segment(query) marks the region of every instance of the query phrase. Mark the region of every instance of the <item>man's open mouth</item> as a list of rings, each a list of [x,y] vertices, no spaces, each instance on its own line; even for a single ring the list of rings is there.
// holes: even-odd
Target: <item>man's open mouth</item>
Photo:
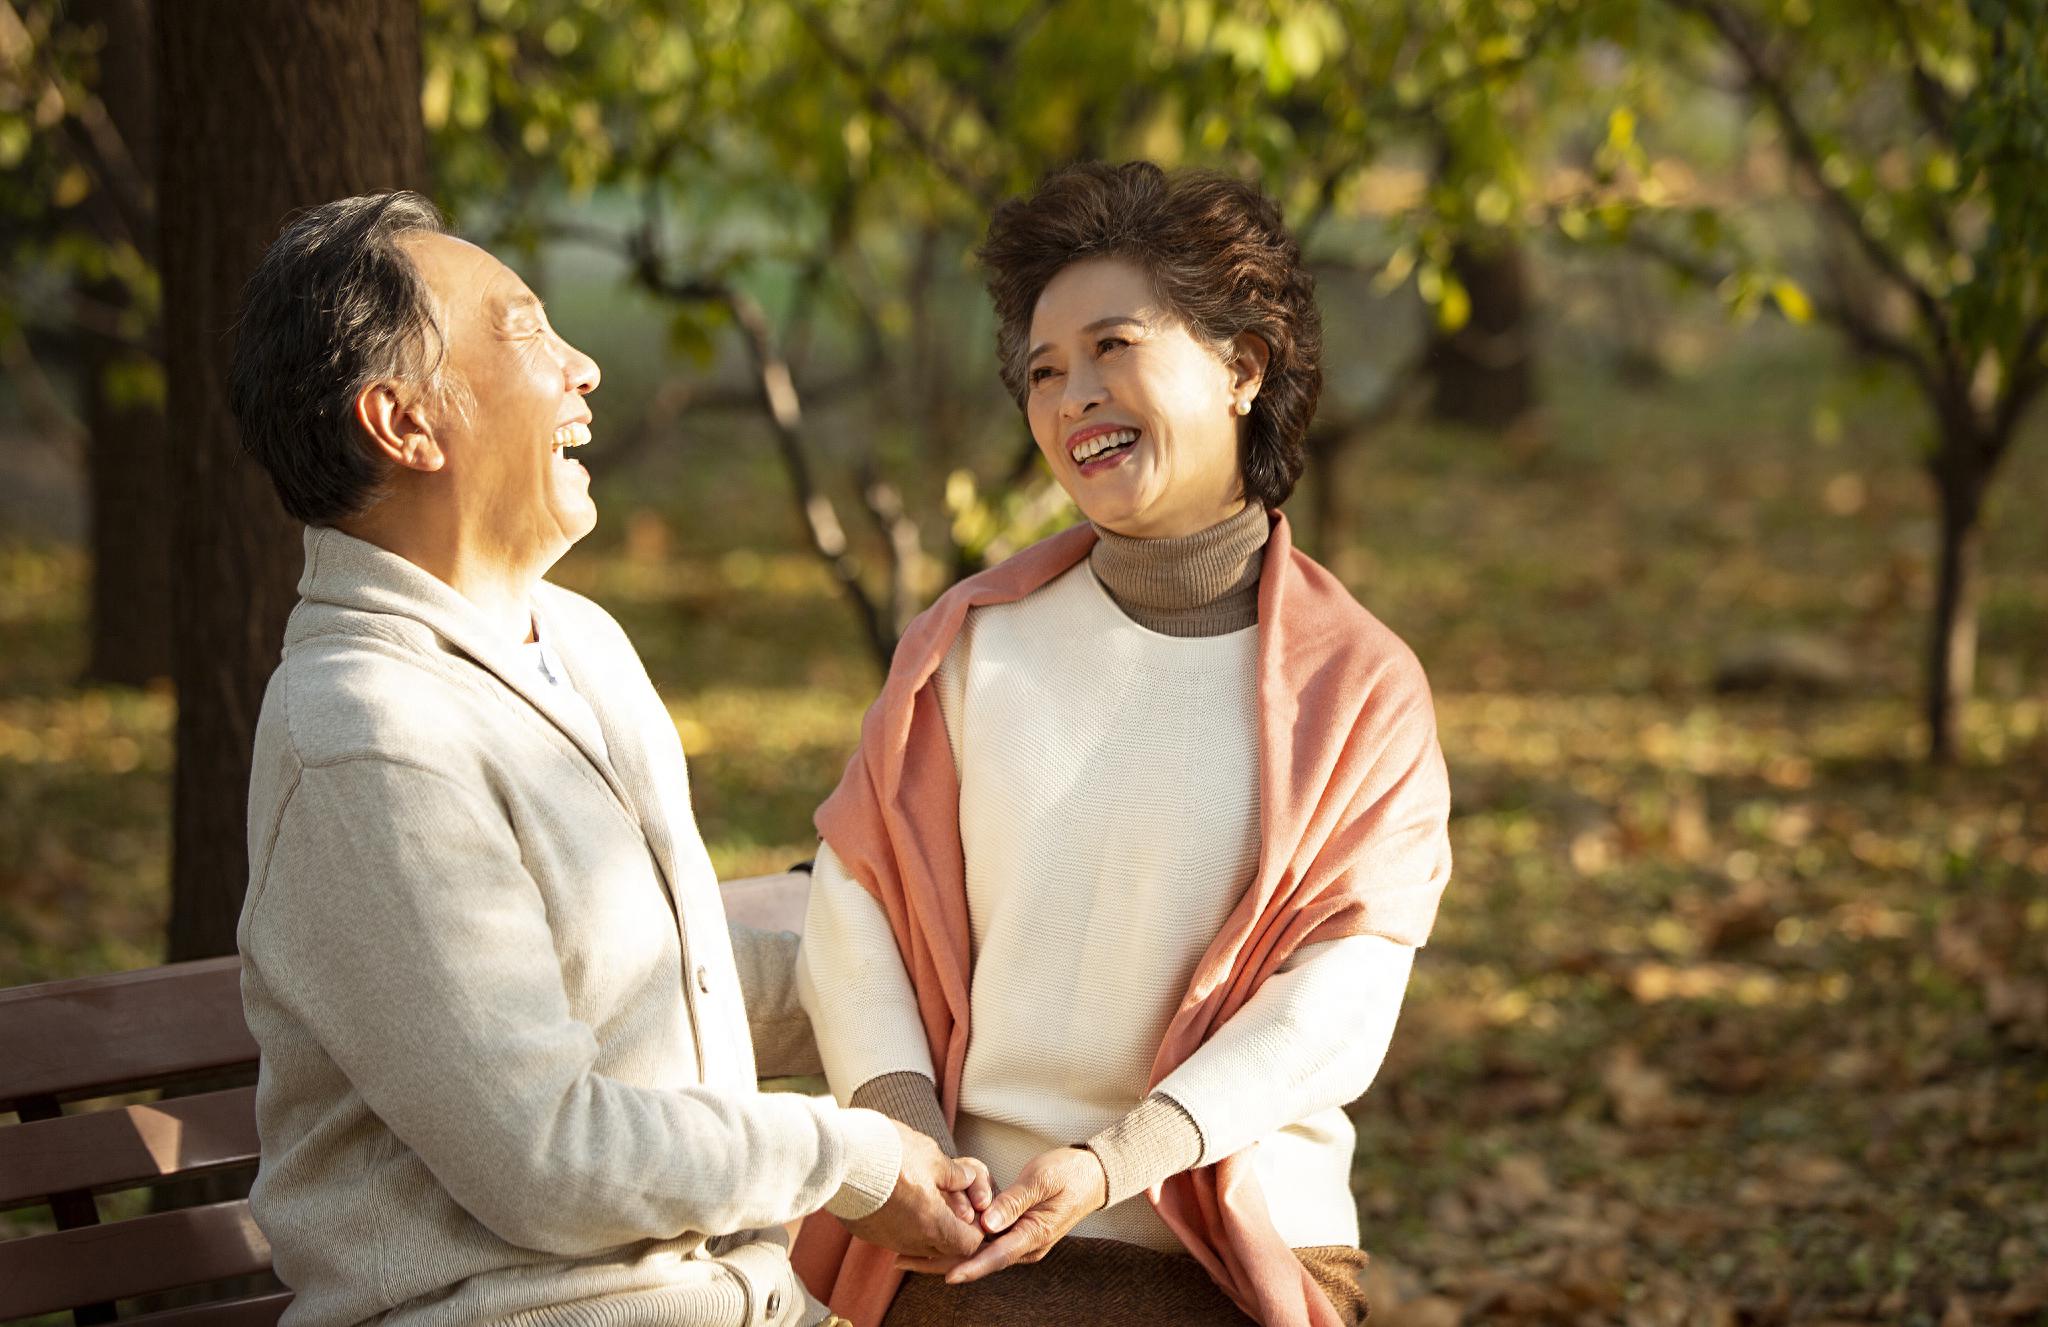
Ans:
[[[591,436],[589,425],[583,421],[560,426],[554,433],[551,442],[551,449],[557,457],[562,457],[570,449],[583,446],[590,442]]]

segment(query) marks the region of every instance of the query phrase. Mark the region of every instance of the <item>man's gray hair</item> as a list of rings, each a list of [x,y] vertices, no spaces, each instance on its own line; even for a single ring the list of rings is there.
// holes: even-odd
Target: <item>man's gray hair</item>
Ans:
[[[364,389],[380,381],[395,381],[411,391],[405,402],[446,403],[451,393],[444,377],[446,338],[436,301],[400,242],[410,235],[447,233],[444,219],[431,202],[410,190],[340,199],[299,213],[272,244],[247,283],[229,378],[229,394],[244,449],[266,469],[287,512],[307,524],[330,524],[373,506],[389,477],[392,463],[375,453],[355,416],[355,401]]]

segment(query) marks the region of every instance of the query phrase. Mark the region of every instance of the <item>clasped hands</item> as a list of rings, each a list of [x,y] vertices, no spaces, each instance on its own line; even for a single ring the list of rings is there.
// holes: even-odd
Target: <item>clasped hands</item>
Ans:
[[[1080,1221],[1106,1203],[1106,1176],[1093,1152],[1072,1146],[1050,1150],[1031,1160],[1011,1186],[996,1195],[987,1166],[976,1158],[949,1158],[922,1132],[897,1124],[903,1139],[903,1160],[894,1191],[883,1207],[860,1221],[846,1223],[853,1235],[897,1252],[897,1267],[911,1271],[943,1275],[949,1284],[964,1284],[1015,1264],[1037,1262]]]

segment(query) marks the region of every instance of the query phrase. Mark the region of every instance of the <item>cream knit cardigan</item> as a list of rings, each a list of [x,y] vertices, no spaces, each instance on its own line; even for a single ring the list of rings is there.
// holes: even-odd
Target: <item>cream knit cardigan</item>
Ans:
[[[730,928],[690,807],[684,759],[673,725],[618,624],[588,600],[543,583],[533,610],[602,728],[602,748],[569,721],[550,689],[454,590],[400,557],[329,528],[306,531],[306,571],[256,733],[249,822],[251,877],[239,931],[246,1015],[263,1054],[257,1106],[264,1157],[252,1200],[281,1278],[297,1292],[285,1327],[369,1322],[405,1327],[483,1324],[808,1324],[823,1315],[790,1272],[781,1223],[821,1207],[858,1218],[887,1198],[900,1160],[895,1127],[879,1115],[756,1090],[756,1074],[816,1070],[816,1055],[792,988],[793,937]]]

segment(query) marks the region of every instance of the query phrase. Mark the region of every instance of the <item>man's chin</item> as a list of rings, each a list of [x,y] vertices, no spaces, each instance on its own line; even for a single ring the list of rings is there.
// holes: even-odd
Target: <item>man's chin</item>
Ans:
[[[586,497],[577,502],[558,502],[551,505],[551,516],[561,541],[553,556],[558,558],[592,532],[597,525],[598,515],[596,505]]]
[[[565,522],[564,531],[572,545],[580,541],[591,533],[596,527],[598,519],[596,505],[592,503],[585,506],[579,514],[580,519]]]

